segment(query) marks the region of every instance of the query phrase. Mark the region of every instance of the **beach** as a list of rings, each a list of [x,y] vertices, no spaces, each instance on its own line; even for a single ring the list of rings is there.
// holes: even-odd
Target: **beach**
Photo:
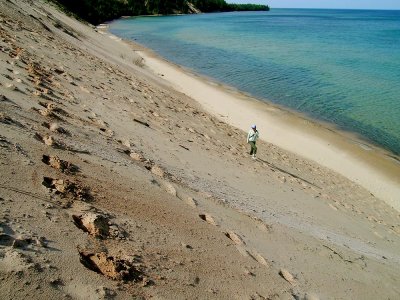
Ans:
[[[141,54],[145,59],[147,65],[157,74],[171,83],[173,87],[199,102],[208,111],[222,120],[242,130],[246,131],[252,123],[258,124],[261,131],[265,130],[266,133],[262,139],[305,158],[311,160],[336,172],[359,184],[396,209],[400,211],[400,163],[394,155],[370,145],[353,135],[336,130],[330,124],[319,124],[305,117],[285,109],[253,99],[243,94],[228,91],[233,89],[224,88],[193,75],[192,76],[178,67],[152,54],[142,52]]]
[[[33,298],[103,299],[397,299],[400,294],[399,285],[400,265],[399,164],[387,153],[326,125],[317,123],[276,105],[262,103],[240,92],[189,72],[160,58],[149,49],[109,34],[105,25],[95,28],[66,15],[56,7],[44,1],[1,1],[0,84],[1,93],[0,132],[0,293],[3,299]],[[255,122],[260,131],[257,160],[250,159],[246,136],[249,128]]]

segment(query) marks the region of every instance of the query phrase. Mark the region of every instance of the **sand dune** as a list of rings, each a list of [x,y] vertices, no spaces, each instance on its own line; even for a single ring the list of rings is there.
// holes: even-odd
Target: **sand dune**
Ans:
[[[394,299],[400,296],[399,283],[400,216],[398,212],[359,184],[316,162],[284,149],[269,140],[259,142],[259,160],[250,159],[242,125],[212,114],[213,108],[184,94],[151,70],[136,52],[145,49],[124,42],[64,15],[56,8],[42,1],[0,0],[0,90],[0,163],[0,294],[2,299],[34,298],[113,299]]]

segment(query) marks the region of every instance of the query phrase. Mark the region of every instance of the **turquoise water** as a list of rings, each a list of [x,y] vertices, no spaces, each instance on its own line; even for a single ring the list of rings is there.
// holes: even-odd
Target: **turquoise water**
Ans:
[[[303,113],[313,118],[332,123],[342,129],[359,134],[369,141],[391,151],[396,154],[400,154],[400,11],[335,10],[275,9],[269,12],[223,13],[179,16],[145,17],[118,20],[110,24],[110,31],[114,34],[126,39],[132,39],[154,50],[159,54],[169,60],[224,83],[235,87],[260,99],[264,99]]]

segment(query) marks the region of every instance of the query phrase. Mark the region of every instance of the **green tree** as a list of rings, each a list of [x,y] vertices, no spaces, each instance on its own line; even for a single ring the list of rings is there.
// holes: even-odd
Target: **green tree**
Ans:
[[[102,22],[114,19],[124,15],[166,14],[184,13],[188,13],[188,0],[51,0],[61,4],[70,11],[74,13],[83,19],[93,24],[98,24]],[[250,4],[228,4],[223,0],[190,0],[191,3],[202,12],[244,11],[245,10],[269,10],[269,6]]]

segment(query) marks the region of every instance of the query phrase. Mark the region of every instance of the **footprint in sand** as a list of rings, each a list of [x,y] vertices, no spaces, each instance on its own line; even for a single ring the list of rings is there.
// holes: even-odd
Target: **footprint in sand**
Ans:
[[[256,251],[254,250],[252,250],[248,252],[251,258],[252,258],[259,263],[267,267],[269,267],[269,264],[267,260],[260,254]]]
[[[78,215],[72,215],[73,220],[75,225],[80,229],[97,238],[102,239],[111,238],[124,239],[128,236],[125,230],[124,230],[116,224],[110,221],[108,216],[104,214],[100,213],[90,212],[86,212]]]
[[[189,196],[184,196],[186,197],[182,197],[182,200],[187,204],[193,208],[196,208],[197,207],[197,203],[196,200]]]
[[[246,244],[240,236],[236,233],[232,231],[229,231],[224,233],[225,235],[226,236],[236,244],[239,245],[244,245]]]
[[[133,266],[133,262],[119,258],[111,256],[104,252],[98,252],[98,253],[88,250],[84,250],[78,249],[79,254],[80,258],[80,262],[87,268],[98,273],[105,275],[105,276],[114,280],[132,281],[136,282],[144,280],[143,273]]]
[[[70,132],[59,125],[59,124],[55,122],[49,123],[45,122],[41,125],[48,129],[52,132],[63,134],[68,135],[66,136],[71,136]]]
[[[207,214],[199,214],[199,217],[203,220],[212,225],[217,226],[218,226],[217,224],[211,215]]]
[[[236,247],[240,254],[245,257],[249,257],[256,261],[262,265],[269,267],[270,264],[268,262],[263,256],[256,251],[254,250],[248,250],[242,245],[236,245]]]
[[[196,208],[197,206],[198,205],[196,200],[192,197],[187,195],[187,194],[180,192],[178,192],[177,195],[178,199],[182,200],[182,201],[188,205],[193,208]]]
[[[264,221],[258,217],[252,216],[248,216],[254,220],[255,220],[257,228],[264,232],[271,233],[273,229],[273,226],[270,224],[268,224],[264,223]]]
[[[139,162],[144,162],[145,160],[144,156],[141,154],[137,152],[129,151],[128,149],[128,152],[127,152],[132,159]]]
[[[130,140],[126,138],[127,139],[122,139],[118,141],[121,143],[121,144],[129,149],[131,149],[131,144]]]
[[[109,221],[107,217],[101,214],[90,212],[80,215],[72,215],[73,220],[75,225],[80,229],[84,231],[97,238],[104,239],[108,237],[109,233]]]
[[[79,168],[75,165],[67,161],[61,160],[58,156],[44,155],[43,154],[42,161],[42,162],[52,167],[53,168],[57,169],[64,173],[71,174],[73,174],[79,171]]]
[[[47,118],[53,119],[60,120],[60,116],[59,118],[52,110],[47,108],[39,109],[33,108],[33,110],[37,111],[39,114]]]
[[[176,189],[171,183],[167,181],[163,181],[162,184],[163,188],[167,191],[166,192],[176,197],[177,195],[177,193]]]
[[[282,277],[292,285],[296,285],[296,281],[294,277],[290,272],[285,269],[281,269],[279,272],[279,275]]]
[[[49,189],[55,191],[55,193],[60,195],[63,197],[72,196],[72,198],[86,202],[93,200],[93,197],[90,192],[90,188],[86,187],[74,182],[68,180],[59,179],[55,179],[48,177],[44,177],[42,184]]]
[[[165,173],[163,169],[159,166],[155,164],[151,167],[152,168],[150,170],[152,174],[153,172],[153,174],[158,176],[162,178],[164,177],[164,173]]]
[[[35,139],[36,139],[41,142],[48,146],[59,149],[64,149],[67,147],[64,145],[60,142],[54,139],[52,136],[48,135],[44,135],[37,133],[35,133]]]

